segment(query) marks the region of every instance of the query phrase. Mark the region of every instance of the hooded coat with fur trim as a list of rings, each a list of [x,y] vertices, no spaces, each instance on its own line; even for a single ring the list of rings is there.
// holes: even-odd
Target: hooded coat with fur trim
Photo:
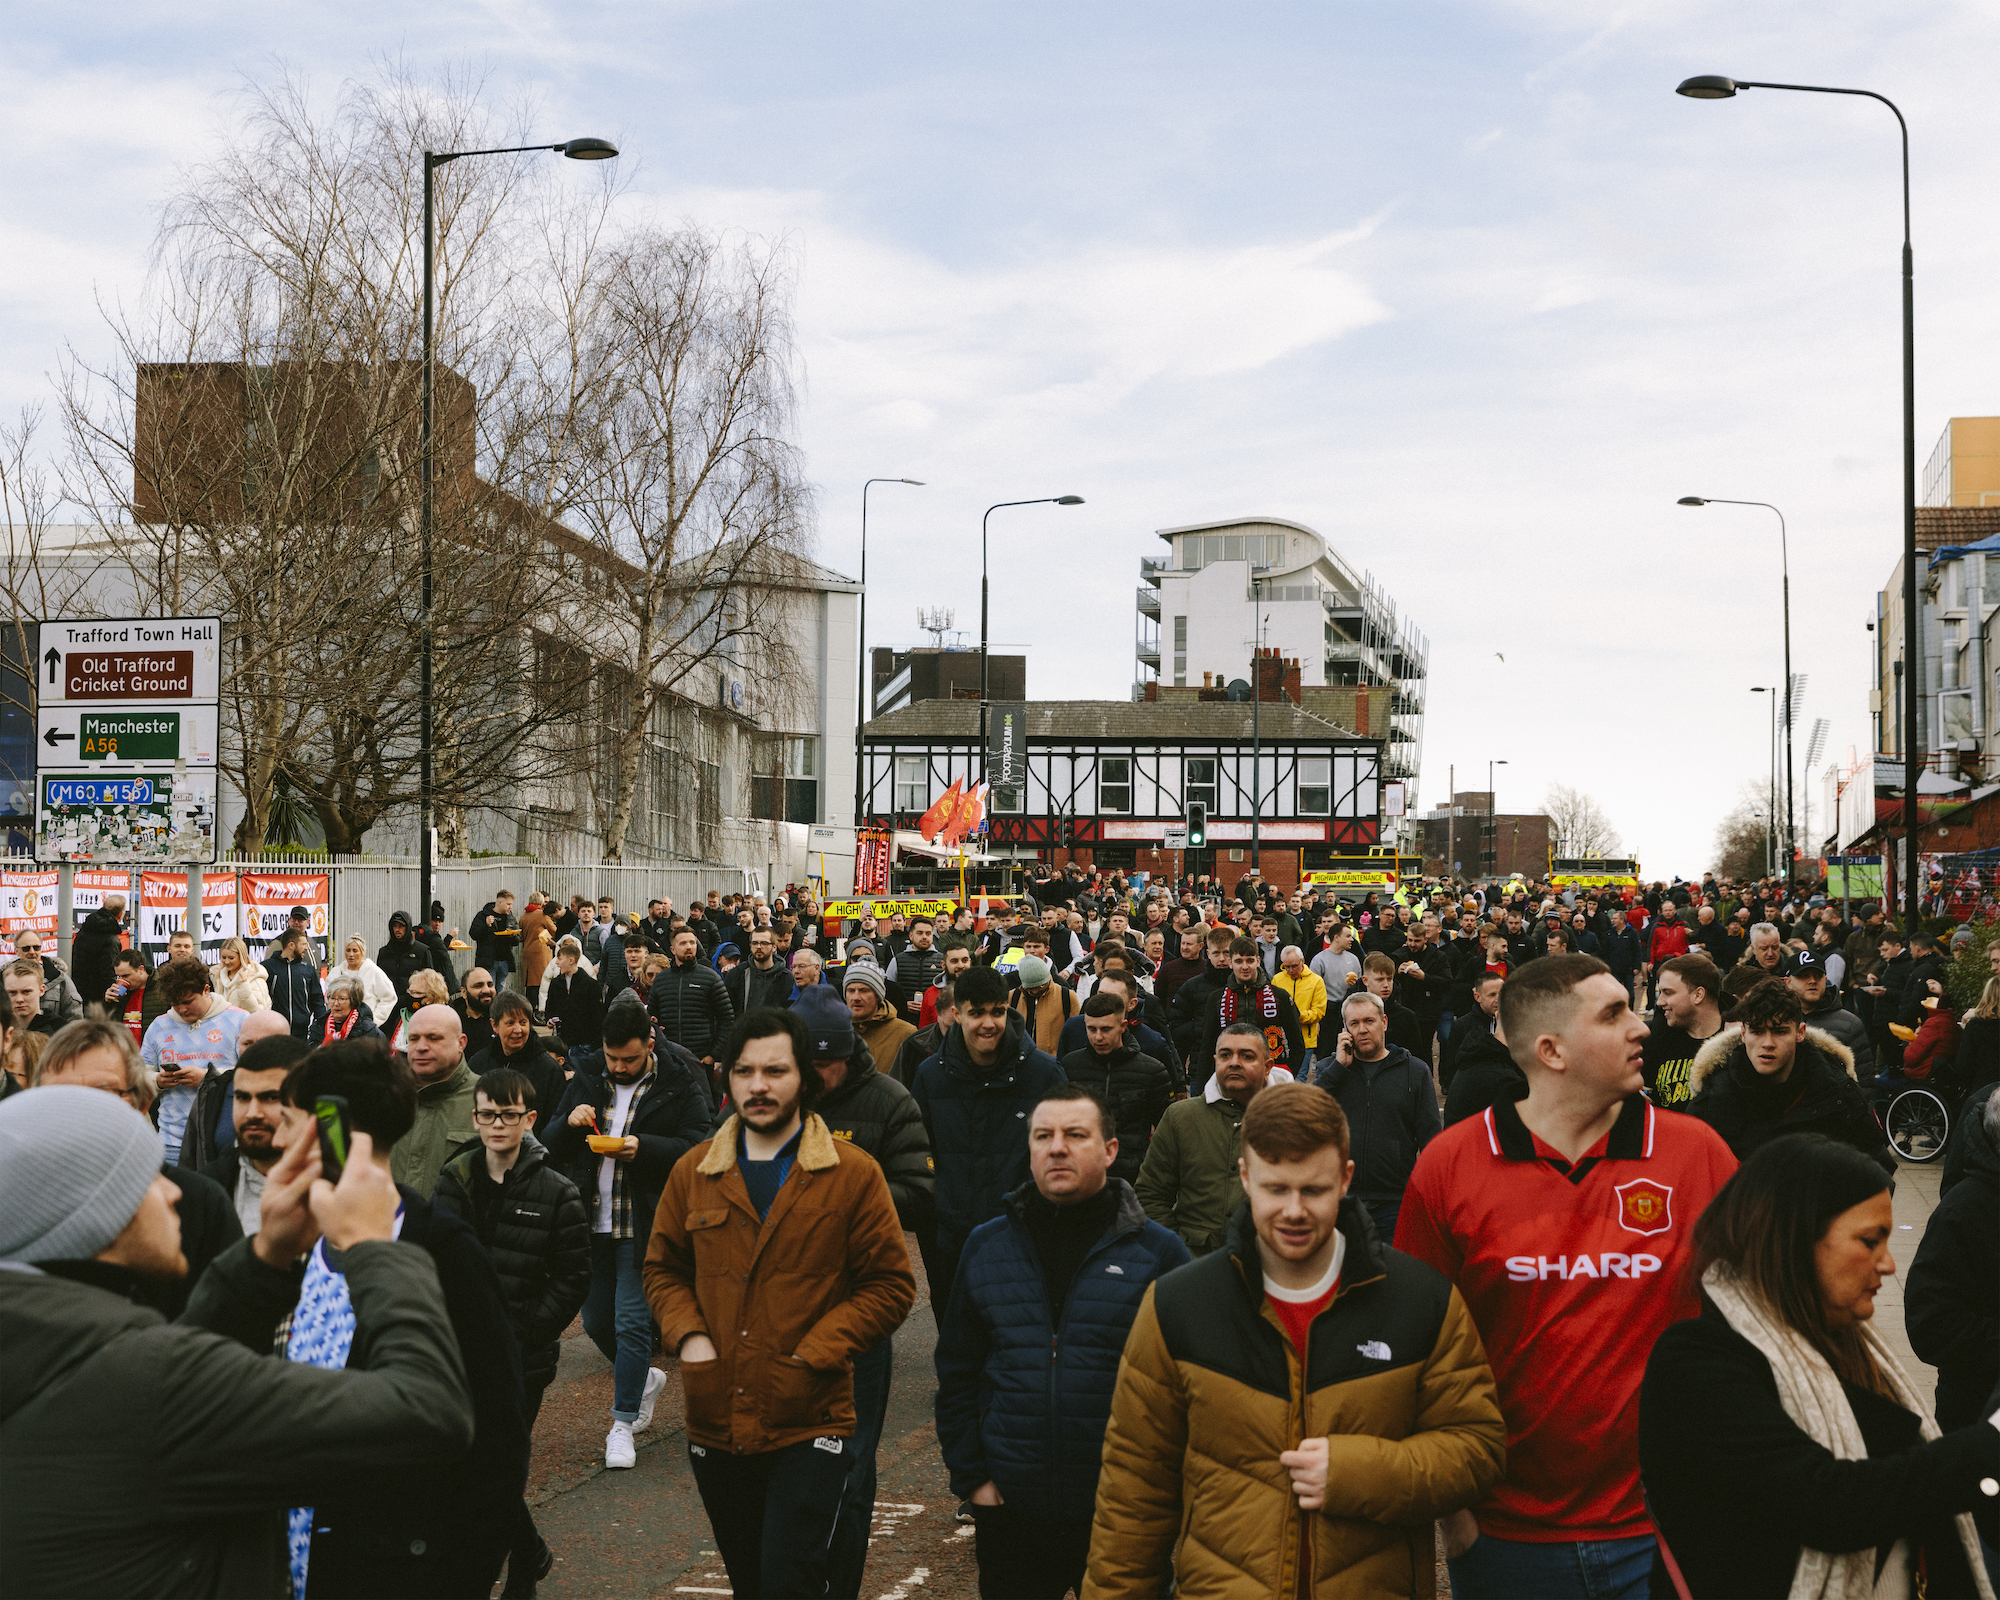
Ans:
[[[852,1357],[892,1335],[914,1304],[914,1276],[886,1179],[879,1165],[855,1144],[837,1141],[819,1114],[806,1115],[795,1160],[767,1214],[761,1220],[738,1167],[739,1121],[734,1116],[676,1163],[657,1208],[643,1270],[644,1289],[665,1349],[676,1352],[691,1335],[706,1334],[717,1350],[716,1360],[681,1363],[689,1441],[739,1455],[774,1451],[816,1437],[851,1437],[855,1429]]]
[[[1742,1163],[1767,1141],[1793,1133],[1816,1132],[1859,1149],[1894,1174],[1895,1159],[1871,1108],[1868,1094],[1855,1079],[1852,1052],[1830,1034],[1808,1025],[1789,1078],[1781,1083],[1758,1075],[1742,1046],[1742,1026],[1727,1026],[1705,1044],[1689,1068],[1693,1097],[1684,1110],[1709,1124]]]

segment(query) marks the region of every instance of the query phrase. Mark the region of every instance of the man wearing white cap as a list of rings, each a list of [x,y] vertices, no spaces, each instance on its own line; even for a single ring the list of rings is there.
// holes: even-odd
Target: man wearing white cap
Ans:
[[[227,1250],[200,1280],[182,1320],[172,1324],[128,1298],[132,1287],[185,1274],[175,1184],[160,1173],[163,1146],[148,1120],[117,1096],[79,1085],[51,1085],[0,1102],[0,1347],[7,1351],[9,1392],[32,1399],[0,1412],[0,1566],[9,1592],[47,1596],[283,1593],[283,1509],[327,1496],[359,1475],[440,1467],[465,1450],[472,1436],[471,1402],[434,1265],[422,1250],[393,1240],[398,1194],[360,1133],[338,1187],[321,1178],[317,1140],[298,1140],[270,1173],[258,1235]],[[353,1362],[343,1370],[321,1370],[270,1359],[273,1330],[297,1297],[293,1262],[323,1237],[341,1253],[357,1324]]]

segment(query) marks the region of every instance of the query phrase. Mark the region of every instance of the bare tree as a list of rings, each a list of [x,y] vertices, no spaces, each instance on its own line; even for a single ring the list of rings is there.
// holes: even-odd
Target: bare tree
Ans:
[[[53,519],[59,500],[37,442],[41,424],[40,407],[25,407],[13,423],[0,426],[0,522],[6,534],[5,564],[0,566],[0,603],[5,609],[0,650],[21,672],[27,686],[26,699],[3,695],[6,704],[32,721],[37,716],[39,675],[35,662],[35,639],[30,630],[46,618],[90,612],[103,560],[102,551],[81,548],[55,532]]]
[[[1769,795],[1750,787],[1718,824],[1715,845],[1715,872],[1719,878],[1744,881],[1761,877],[1770,869],[1772,836],[1769,825]]]
[[[1623,847],[1620,837],[1596,800],[1583,792],[1562,784],[1552,784],[1544,798],[1544,811],[1548,815],[1557,853],[1566,858],[1612,857],[1618,855]]]
[[[370,826],[418,796],[419,448],[422,151],[524,143],[484,113],[476,80],[423,84],[394,69],[343,94],[329,116],[318,116],[297,79],[253,91],[240,132],[211,162],[188,173],[164,216],[148,305],[139,315],[109,314],[115,358],[96,368],[71,354],[63,386],[68,495],[92,509],[146,609],[220,613],[226,620],[222,763],[246,802],[237,848],[264,843],[272,795],[286,786],[310,804],[333,851],[358,850]],[[519,199],[531,180],[519,157],[447,165],[438,175],[438,377],[434,565],[436,785],[450,851],[467,806],[511,807],[515,774],[545,730],[577,714],[578,697],[524,683],[530,628],[559,602],[540,485],[520,477],[522,318],[536,312],[516,291],[516,272],[538,214]],[[541,408],[539,436],[561,429]]]
[[[587,766],[607,858],[623,857],[649,733],[663,704],[678,698],[711,704],[725,683],[754,682],[757,704],[734,709],[784,712],[798,688],[797,654],[791,632],[804,580],[813,502],[791,435],[795,402],[788,261],[781,249],[731,242],[691,227],[640,230],[620,243],[587,303],[589,336],[552,354],[542,369],[546,417],[573,418],[591,396],[591,427],[543,439],[549,509],[587,536],[574,567],[580,595],[595,604],[580,630],[597,662],[595,719],[609,737]]]

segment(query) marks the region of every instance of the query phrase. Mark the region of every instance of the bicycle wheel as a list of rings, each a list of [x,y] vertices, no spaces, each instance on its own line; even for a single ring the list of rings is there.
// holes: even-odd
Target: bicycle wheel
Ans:
[[[1949,1113],[1944,1103],[1935,1093],[1923,1088],[1909,1088],[1892,1099],[1884,1120],[1884,1127],[1892,1146],[1900,1157],[1914,1163],[1929,1163],[1943,1153],[1949,1128]]]

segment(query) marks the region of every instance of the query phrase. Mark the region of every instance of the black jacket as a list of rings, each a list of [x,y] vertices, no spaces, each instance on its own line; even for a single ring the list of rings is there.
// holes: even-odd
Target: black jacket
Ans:
[[[915,998],[901,1011],[904,1019],[913,1023],[918,1022],[921,1009],[921,997],[927,988],[942,981],[944,973],[943,952],[934,944],[928,949],[919,949],[913,944],[905,945],[891,962],[886,974],[900,986],[905,994]]]
[[[1201,970],[1181,983],[1175,992],[1170,1009],[1170,1033],[1176,1049],[1188,1067],[1190,1074],[1204,1079],[1212,1073],[1212,1060],[1197,1060],[1210,1003],[1230,977],[1227,968],[1216,968],[1203,953]]]
[[[1421,950],[1406,943],[1391,954],[1399,969],[1396,981],[1397,995],[1407,1007],[1434,1025],[1449,999],[1452,983],[1453,955],[1443,943],[1425,945]],[[1411,961],[1422,967],[1424,975],[1420,978],[1402,973],[1399,968]]]
[[[1831,1035],[1810,1026],[1798,1047],[1790,1079],[1780,1084],[1757,1074],[1741,1045],[1741,1026],[1732,1024],[1705,1043],[1689,1071],[1694,1094],[1684,1111],[1710,1124],[1741,1163],[1769,1140],[1794,1133],[1816,1132],[1848,1144],[1877,1160],[1893,1177],[1896,1161],[1870,1105],[1870,1095],[1851,1077],[1852,1054]]]
[[[475,947],[474,956],[475,964],[490,971],[497,960],[507,962],[510,966],[518,964],[521,945],[518,922],[512,914],[498,912],[493,902],[487,902],[473,919],[470,929]]]
[[[878,1069],[865,1044],[857,1040],[842,1086],[822,1095],[814,1108],[836,1138],[856,1145],[881,1167],[903,1228],[920,1234],[930,1226],[934,1189],[929,1140],[917,1105],[906,1086]]]
[[[327,1010],[324,994],[317,967],[309,960],[288,960],[273,954],[263,962],[273,1009],[286,1018],[293,1038],[309,1039],[312,1026]]]
[[[350,1494],[316,1504],[306,1597],[485,1596],[497,1576],[527,1473],[529,1441],[518,1343],[496,1268],[469,1224],[399,1184],[404,1204],[400,1241],[423,1248],[433,1260],[468,1381],[474,1416],[473,1442],[455,1463],[417,1475],[373,1473],[356,1477]]]
[[[1969,1089],[1975,1089],[2000,1080],[2000,1019],[1974,1016],[1964,1023],[1957,1054],[1957,1075]]]
[[[1927,981],[1936,980],[1942,984],[1947,974],[1943,958],[1934,953],[1919,959],[1913,959],[1899,1000],[1895,1021],[1914,1030],[1923,1020],[1922,1001],[1930,995]]]
[[[1634,974],[1644,958],[1643,953],[1644,946],[1640,934],[1628,926],[1619,929],[1602,932],[1597,937],[1600,958],[1604,960],[1614,976],[1628,987]]]
[[[1697,1600],[1757,1600],[1788,1595],[1801,1547],[1837,1552],[1886,1547],[1907,1537],[1927,1563],[1931,1595],[1968,1596],[1976,1592],[1951,1516],[1995,1506],[1979,1489],[1980,1478],[2000,1475],[2000,1433],[1983,1423],[1922,1443],[1917,1417],[1871,1390],[1842,1384],[1869,1451],[1863,1460],[1843,1461],[1812,1440],[1783,1410],[1769,1361],[1704,1296],[1702,1315],[1670,1325],[1651,1352],[1640,1394],[1639,1447],[1641,1471],[1656,1522]],[[1657,1558],[1651,1588],[1656,1597],[1674,1593]]]
[[[1238,996],[1236,1020],[1260,1026],[1265,1031],[1271,1060],[1301,1077],[1305,1072],[1306,1054],[1298,1011],[1290,995],[1266,981],[1254,986],[1242,987],[1231,984]],[[1201,1094],[1213,1073],[1216,1044],[1224,1023],[1222,1014],[1225,990],[1220,986],[1211,992],[1196,1053],[1188,1077],[1188,1092],[1192,1095]],[[1275,996],[1275,1022],[1265,1023],[1260,995],[1265,989]]]
[[[234,1202],[234,1172],[230,1174],[230,1189],[226,1192],[212,1176],[184,1166],[164,1165],[160,1171],[182,1191],[176,1207],[180,1220],[182,1250],[188,1264],[187,1276],[170,1284],[147,1279],[138,1299],[173,1321],[186,1307],[191,1292],[209,1263],[244,1236]]]
[[[797,995],[797,985],[783,960],[775,958],[770,970],[760,972],[746,953],[746,959],[722,978],[736,1018],[745,1015],[749,1010],[764,1007],[788,1008]]]
[[[603,1014],[605,1007],[603,991],[597,980],[579,967],[573,975],[565,976],[553,962],[547,980],[544,1014],[566,1050],[580,1047],[594,1049],[601,1043]]]
[[[2000,1380],[2000,1157],[1984,1137],[1983,1126],[1966,1130],[1981,1136],[1965,1142],[1965,1176],[1951,1187],[1927,1222],[1925,1235],[1908,1270],[1905,1288],[1905,1325],[1911,1348],[1921,1360],[1937,1369],[1936,1416],[1944,1429],[1969,1426],[1989,1414],[1985,1402]],[[1970,1097],[1967,1104],[1974,1118],[1984,1109],[1984,1097]]]
[[[1517,1101],[1527,1093],[1526,1075],[1513,1060],[1506,1047],[1490,1032],[1483,1013],[1475,1012],[1470,1019],[1459,1018],[1452,1036],[1453,1067],[1441,1120],[1446,1127],[1482,1112],[1502,1099]]]
[[[655,1081],[633,1108],[628,1131],[639,1139],[639,1152],[628,1169],[635,1223],[640,1238],[646,1238],[665,1183],[679,1157],[710,1135],[711,1104],[692,1070],[661,1041],[654,1053]],[[576,1060],[577,1069],[555,1111],[539,1123],[539,1136],[551,1160],[593,1204],[598,1193],[598,1161],[586,1143],[590,1128],[570,1126],[568,1116],[580,1104],[595,1106],[601,1125],[613,1103],[614,1091],[600,1050]]]
[[[557,1370],[559,1338],[583,1304],[590,1284],[590,1219],[576,1185],[547,1162],[545,1148],[532,1137],[524,1138],[519,1157],[502,1184],[495,1185],[487,1174],[483,1146],[476,1140],[461,1148],[442,1169],[433,1198],[434,1207],[468,1222],[493,1261],[521,1351],[524,1382],[530,1390],[548,1385]]]
[[[504,1068],[518,1070],[528,1077],[535,1090],[535,1108],[541,1117],[538,1126],[546,1126],[551,1111],[562,1099],[568,1082],[563,1063],[549,1053],[531,1033],[528,1043],[520,1053],[512,1057],[506,1055],[497,1036],[486,1049],[468,1058],[468,1065],[476,1075]]]
[[[1401,1197],[1422,1148],[1440,1131],[1440,1116],[1430,1067],[1399,1046],[1389,1044],[1381,1061],[1341,1063],[1331,1055],[1324,1059],[1315,1082],[1340,1100],[1350,1131],[1350,1156],[1356,1166],[1351,1192],[1363,1198]]]
[[[712,1058],[720,1051],[737,1016],[721,976],[697,958],[685,965],[678,962],[654,976],[648,999],[648,1010],[666,1038],[701,1058]]]
[[[917,1067],[930,1056],[938,1053],[942,1046],[945,1029],[941,1023],[933,1023],[907,1038],[899,1049],[890,1074],[907,1087],[912,1086]]]
[[[77,987],[86,1005],[103,1002],[106,991],[117,981],[115,967],[122,948],[119,936],[122,920],[100,906],[85,917],[74,938],[70,966]]]
[[[417,938],[407,913],[397,912],[390,918],[387,941],[376,952],[375,961],[394,988],[399,1006],[406,1001],[409,981],[417,971],[433,969],[432,952]],[[449,983],[449,971],[445,974]]]
[[[1112,1109],[1119,1150],[1110,1170],[1112,1176],[1128,1182],[1135,1182],[1154,1128],[1164,1114],[1172,1094],[1172,1075],[1166,1065],[1128,1039],[1109,1055],[1101,1055],[1087,1046],[1061,1056],[1060,1065],[1068,1079],[1092,1089]]]

